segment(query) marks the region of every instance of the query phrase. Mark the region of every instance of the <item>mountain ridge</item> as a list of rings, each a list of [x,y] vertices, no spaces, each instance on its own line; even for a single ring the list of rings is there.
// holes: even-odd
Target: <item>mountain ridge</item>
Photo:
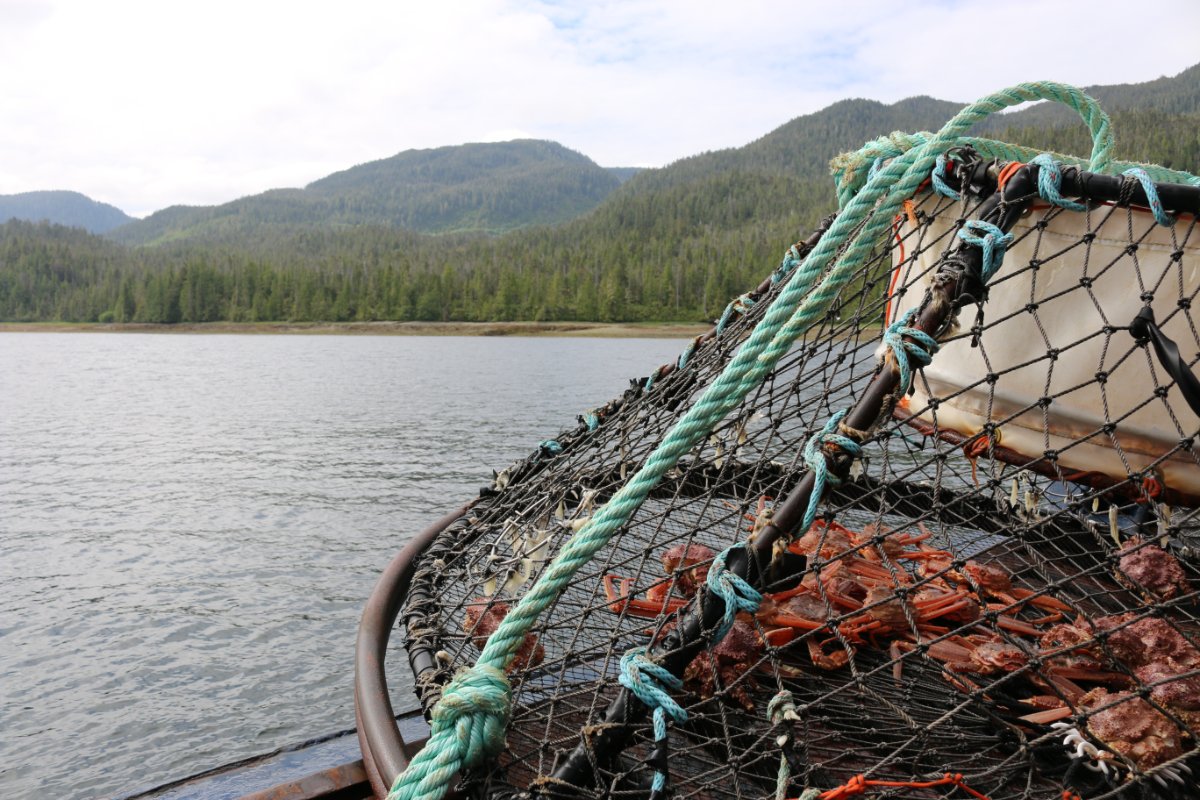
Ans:
[[[214,206],[172,206],[112,232],[112,238],[125,244],[145,245],[185,238],[202,239],[249,232],[260,226],[332,226],[389,225],[427,233],[466,231],[499,233],[533,224],[551,224],[568,220],[595,207],[621,183],[616,174],[601,167],[586,156],[552,141],[526,139],[497,143],[479,143],[411,150],[340,170],[300,188],[274,189]]]
[[[303,224],[286,221],[295,203],[310,212],[303,189],[274,190],[256,214],[277,218],[266,222],[232,212],[200,236],[164,236],[157,247],[132,247],[47,226],[0,225],[0,319],[153,322],[423,320],[433,321],[570,320],[603,321],[695,321],[719,314],[731,297],[758,283],[790,243],[809,234],[817,220],[837,207],[827,159],[894,130],[935,129],[961,107],[925,96],[889,103],[852,98],[787,122],[742,147],[697,154],[662,168],[638,171],[590,211],[555,224],[533,224],[493,236],[459,229],[430,236],[383,222],[358,225]],[[1113,115],[1118,159],[1154,162],[1195,173],[1200,167],[1200,69],[1190,69],[1147,90],[1148,108],[1118,108]],[[1044,112],[1037,106],[997,117],[977,133],[1041,149],[1086,155],[1091,146],[1087,127],[1067,114],[1066,124],[1038,122]],[[159,212],[166,231],[174,214],[185,219],[197,210],[178,207]],[[1139,91],[1137,85],[1112,88],[1116,94],[1136,102]],[[354,184],[354,171],[338,180]]]
[[[0,196],[0,223],[15,219],[32,222],[44,221],[69,227],[79,227],[95,234],[103,234],[135,220],[116,206],[95,200],[79,192],[68,190],[40,190]]]

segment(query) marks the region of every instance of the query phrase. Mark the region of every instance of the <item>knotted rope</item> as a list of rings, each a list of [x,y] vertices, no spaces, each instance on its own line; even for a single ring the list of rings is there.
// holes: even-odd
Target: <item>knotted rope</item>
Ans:
[[[1060,192],[1062,177],[1062,163],[1047,153],[1042,153],[1030,161],[1031,164],[1039,167],[1037,182],[1038,192],[1041,197],[1054,205],[1073,211],[1086,211],[1086,205],[1063,198]]]
[[[738,543],[724,550],[716,556],[709,569],[706,580],[706,585],[709,591],[721,598],[724,603],[724,613],[721,622],[714,633],[714,642],[722,639],[733,625],[737,613],[741,612],[752,613],[758,610],[763,596],[743,578],[729,571],[726,565],[727,556],[735,548],[745,548],[745,543]]]
[[[982,248],[981,277],[985,284],[997,272],[1002,263],[1007,247],[1013,240],[1013,235],[1005,232],[994,224],[981,220],[968,220],[962,229],[958,230],[957,237],[963,241]],[[982,232],[982,236],[973,235],[973,232]]]
[[[783,750],[790,745],[792,737],[792,723],[800,719],[796,711],[793,695],[790,691],[780,690],[768,703],[768,717],[773,727],[786,727],[786,731],[778,737],[777,744]],[[788,786],[791,779],[791,771],[785,751],[781,756],[776,789],[775,800],[785,800]]]
[[[957,191],[951,188],[945,181],[945,170],[947,162],[947,158],[944,153],[938,155],[935,161],[935,167],[931,174],[931,182],[934,189],[940,195],[953,199],[959,199],[960,195]]]
[[[842,410],[833,415],[822,430],[810,437],[805,446],[803,453],[804,461],[814,475],[814,483],[800,530],[807,531],[814,523],[821,499],[826,485],[838,485],[841,479],[829,472],[827,459],[824,451],[827,446],[836,446],[853,456],[861,454],[861,447],[858,442],[837,432],[841,421],[847,414],[848,410]]]
[[[630,690],[640,701],[653,710],[653,727],[656,746],[654,774],[652,781],[652,792],[660,797],[666,785],[667,775],[665,764],[665,748],[668,734],[666,723],[667,715],[677,723],[687,722],[687,712],[676,702],[667,689],[678,691],[682,688],[683,681],[647,657],[645,646],[629,649],[620,659],[621,673],[618,678],[620,684]]]
[[[911,391],[913,378],[911,361],[915,361],[918,368],[926,366],[931,363],[933,355],[941,348],[939,342],[924,331],[911,327],[917,313],[917,309],[913,309],[902,319],[897,320],[890,325],[883,334],[883,342],[889,349],[895,362],[899,377],[899,395],[906,395]]]

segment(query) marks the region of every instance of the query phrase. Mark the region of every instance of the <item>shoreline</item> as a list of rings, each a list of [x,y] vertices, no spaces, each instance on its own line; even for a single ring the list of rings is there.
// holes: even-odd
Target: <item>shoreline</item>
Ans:
[[[712,330],[712,324],[678,322],[674,323],[526,322],[410,322],[376,321],[372,322],[228,322],[164,324],[150,323],[0,322],[0,333],[52,332],[57,333],[136,333],[191,334],[328,335],[467,336],[570,337],[613,338],[691,338]]]

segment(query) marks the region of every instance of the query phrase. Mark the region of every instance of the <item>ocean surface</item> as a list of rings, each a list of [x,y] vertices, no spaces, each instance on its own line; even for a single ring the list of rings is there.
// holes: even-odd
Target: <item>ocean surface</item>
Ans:
[[[410,536],[473,495],[500,469],[575,422],[575,415],[602,403],[683,350],[683,341],[519,338],[4,333],[0,343],[0,796],[93,798],[123,794],[353,725],[352,664],[357,617],[379,573]],[[391,658],[395,708],[412,706],[399,651]]]

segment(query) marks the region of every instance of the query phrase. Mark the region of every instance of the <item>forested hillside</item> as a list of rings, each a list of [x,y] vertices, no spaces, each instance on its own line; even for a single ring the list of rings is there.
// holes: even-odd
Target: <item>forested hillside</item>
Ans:
[[[590,212],[560,224],[533,226],[495,237],[476,233],[420,234],[389,223],[348,226],[297,223],[215,225],[205,236],[134,248],[50,226],[13,223],[0,227],[0,320],[103,320],[148,322],[310,320],[698,320],[714,317],[731,297],[753,285],[775,266],[784,250],[836,206],[827,166],[832,156],[891,130],[937,129],[960,105],[917,97],[890,106],[867,100],[848,100],[790,122],[745,147],[694,156],[658,170],[640,170]],[[1200,171],[1200,70],[1193,69],[1146,92],[1149,108],[1127,108],[1112,115],[1120,159],[1160,163],[1192,172]],[[1090,148],[1085,128],[1076,120],[1062,126],[1040,123],[1036,107],[1001,117],[988,134],[1035,147],[1086,154]],[[347,170],[316,191],[368,191],[371,173]],[[297,202],[292,193],[270,193],[281,220]],[[1136,102],[1137,88],[1113,87]]]
[[[32,221],[45,221],[64,226],[81,228],[100,235],[134,220],[115,206],[93,200],[78,192],[66,191],[37,191],[10,195],[0,195],[0,223],[13,219]]]
[[[563,222],[594,208],[620,184],[619,177],[580,154],[552,142],[523,140],[490,144],[474,144],[403,152],[390,158],[359,165],[316,181],[301,189],[277,189],[214,207],[171,207],[112,232],[112,239],[128,244],[158,244],[189,239],[210,242],[300,227],[342,228],[365,225],[383,225],[430,233],[473,231],[496,233],[536,224]]]

